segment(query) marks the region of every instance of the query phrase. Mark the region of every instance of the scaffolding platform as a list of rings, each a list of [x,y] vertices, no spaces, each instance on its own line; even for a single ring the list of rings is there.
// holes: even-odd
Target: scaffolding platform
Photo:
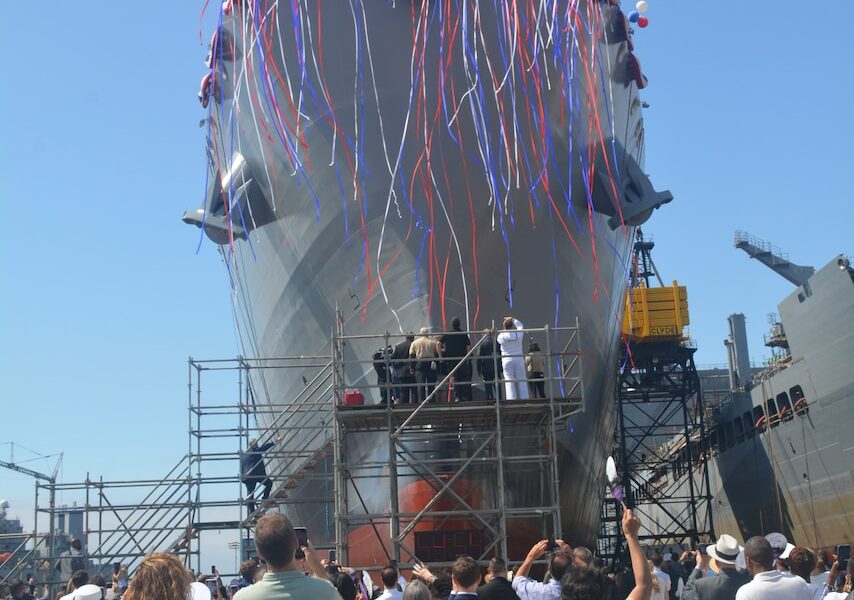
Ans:
[[[417,405],[394,405],[391,410],[383,406],[338,407],[338,418],[347,429],[363,431],[382,431],[387,429],[390,417],[392,426],[429,427],[455,426],[462,422],[467,426],[477,428],[495,427],[497,421],[496,410],[501,410],[501,420],[504,425],[540,423],[551,418],[551,404],[559,410],[555,417],[558,420],[567,418],[582,408],[582,398],[573,398],[511,400],[497,402],[491,401],[478,401],[430,404],[417,411]]]

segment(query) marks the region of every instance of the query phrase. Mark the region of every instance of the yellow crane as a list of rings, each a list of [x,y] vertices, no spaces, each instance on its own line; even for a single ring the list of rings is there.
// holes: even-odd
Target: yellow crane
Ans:
[[[688,308],[687,288],[674,280],[671,285],[665,286],[651,258],[651,251],[655,243],[644,239],[642,230],[637,228],[633,254],[632,277],[627,293],[622,325],[622,333],[625,338],[636,343],[671,341],[681,343],[688,339],[685,329],[690,323]],[[653,288],[649,285],[654,276],[659,285]]]

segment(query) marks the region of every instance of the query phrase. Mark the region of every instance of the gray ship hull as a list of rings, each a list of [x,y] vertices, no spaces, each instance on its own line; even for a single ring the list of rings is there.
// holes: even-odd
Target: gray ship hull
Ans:
[[[340,319],[347,334],[441,330],[457,315],[469,330],[479,330],[511,313],[531,327],[581,325],[586,409],[562,435],[559,452],[563,535],[573,542],[593,543],[597,526],[603,464],[611,445],[613,391],[631,226],[613,226],[620,209],[607,200],[628,182],[627,168],[642,163],[643,126],[637,84],[642,78],[630,52],[620,11],[599,2],[548,2],[552,17],[523,9],[517,20],[484,7],[475,24],[472,10],[440,7],[353,3],[344,10],[310,0],[286,10],[269,3],[234,3],[217,33],[210,103],[210,195],[200,225],[222,248],[233,291],[236,321],[246,356],[328,355],[330,335]],[[254,372],[255,402],[286,402],[298,394],[311,372]],[[333,537],[328,507],[290,505],[295,520],[311,527],[316,542]],[[379,484],[363,498],[370,511],[387,507],[390,490]],[[376,341],[348,344],[346,357],[366,362],[376,349]],[[347,371],[348,384],[376,383],[368,363]],[[350,448],[350,461],[382,455],[375,440]],[[510,505],[526,492],[522,483],[506,491]],[[294,447],[314,443],[307,434],[289,439]],[[516,23],[524,31],[506,36]],[[642,222],[648,211],[628,221]]]
[[[713,457],[708,463],[713,501],[712,517],[716,534],[727,533],[743,539],[776,531],[784,533],[791,542],[814,548],[826,548],[854,542],[854,482],[850,468],[853,449],[851,432],[854,421],[854,376],[850,367],[854,362],[854,275],[850,269],[840,269],[835,260],[811,276],[808,286],[799,288],[778,306],[792,356],[756,376],[749,393],[735,394],[711,423],[709,444]],[[687,485],[686,475],[677,476],[677,485]],[[676,471],[671,468],[667,477],[674,477]]]

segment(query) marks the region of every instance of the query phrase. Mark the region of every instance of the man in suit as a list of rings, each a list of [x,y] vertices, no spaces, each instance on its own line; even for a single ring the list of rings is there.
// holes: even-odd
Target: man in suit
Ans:
[[[257,485],[263,485],[262,499],[266,501],[269,497],[272,489],[273,483],[266,473],[263,454],[283,440],[283,436],[278,436],[275,440],[259,446],[257,439],[250,439],[248,448],[240,454],[240,466],[241,478],[247,490],[247,502],[249,509],[249,513],[254,513],[256,509],[254,491]]]
[[[481,577],[480,569],[476,561],[468,556],[459,556],[453,564],[451,569],[452,581],[452,590],[451,597],[455,600],[478,600],[478,587]]]
[[[708,545],[707,550],[708,558],[702,555],[699,550],[695,551],[696,557],[696,566],[692,572],[684,588],[681,600],[733,600],[739,588],[752,580],[750,574],[745,572],[739,572],[736,568],[736,559],[742,549],[732,536],[723,533],[714,545]],[[718,572],[718,576],[706,576],[704,568],[706,561],[713,561],[715,567]]]
[[[507,578],[507,566],[505,561],[500,558],[492,558],[488,565],[488,570],[489,582],[481,586],[477,589],[478,598],[482,600],[519,600],[518,596],[512,588],[511,584]]]

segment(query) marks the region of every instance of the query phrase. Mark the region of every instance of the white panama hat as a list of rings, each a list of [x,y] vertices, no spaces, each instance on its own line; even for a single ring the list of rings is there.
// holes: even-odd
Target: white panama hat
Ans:
[[[715,559],[716,562],[731,565],[735,565],[739,554],[743,549],[738,543],[736,539],[727,534],[722,534],[714,545],[709,545],[706,550],[709,556]]]

